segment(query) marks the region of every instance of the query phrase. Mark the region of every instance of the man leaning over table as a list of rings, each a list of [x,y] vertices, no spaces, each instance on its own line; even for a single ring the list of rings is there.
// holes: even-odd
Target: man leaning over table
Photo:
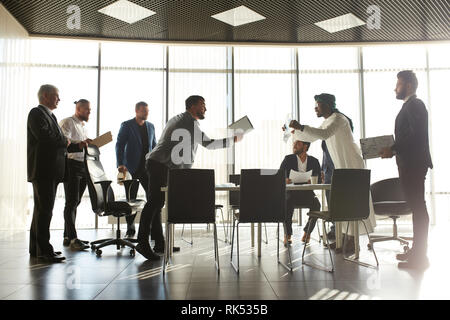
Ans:
[[[208,149],[216,149],[229,147],[234,142],[239,142],[242,138],[241,134],[232,137],[216,140],[209,138],[200,128],[198,120],[204,120],[206,109],[205,98],[195,95],[187,98],[185,102],[186,111],[171,118],[167,123],[163,131],[160,139],[154,149],[146,155],[146,168],[149,179],[149,197],[150,201],[147,202],[141,214],[140,223],[138,233],[136,250],[149,260],[158,260],[161,258],[155,253],[164,253],[165,241],[162,229],[161,216],[161,210],[164,205],[165,198],[161,188],[167,186],[167,176],[170,169],[192,168],[197,148],[199,144]],[[150,229],[155,241],[155,246],[152,251],[149,241]],[[180,247],[174,247],[173,252],[179,251]]]

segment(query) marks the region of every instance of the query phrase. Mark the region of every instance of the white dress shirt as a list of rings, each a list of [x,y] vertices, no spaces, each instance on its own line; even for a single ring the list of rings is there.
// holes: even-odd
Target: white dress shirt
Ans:
[[[298,171],[301,172],[306,173],[307,171],[307,165],[308,157],[306,157],[305,162],[302,162],[299,156],[297,156],[298,166]]]
[[[87,130],[85,126],[85,122],[79,119],[74,115],[70,117],[61,120],[59,124],[64,134],[70,141],[74,143],[78,143],[87,139]],[[84,149],[82,152],[68,153],[68,158],[74,160],[84,162]]]

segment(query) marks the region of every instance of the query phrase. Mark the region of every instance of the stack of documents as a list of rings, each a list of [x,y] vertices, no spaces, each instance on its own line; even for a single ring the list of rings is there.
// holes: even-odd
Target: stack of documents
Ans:
[[[293,170],[291,170],[289,175],[289,179],[292,180],[292,183],[306,183],[311,179],[312,171],[313,170],[311,170],[307,172],[300,172]]]
[[[363,139],[360,139],[361,148],[363,159],[371,159],[380,157],[380,153],[383,148],[390,147],[394,146],[394,139],[393,135],[385,135],[387,136],[382,136]]]

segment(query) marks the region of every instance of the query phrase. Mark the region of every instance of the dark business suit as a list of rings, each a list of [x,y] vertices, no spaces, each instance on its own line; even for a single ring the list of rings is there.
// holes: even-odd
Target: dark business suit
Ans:
[[[392,149],[396,151],[396,160],[398,168],[400,181],[407,202],[413,213],[413,251],[420,255],[426,255],[429,223],[429,219],[424,196],[424,185],[426,174],[428,169],[433,167],[429,148],[428,129],[428,114],[424,103],[414,95],[405,103],[397,116],[395,123],[395,143]]]
[[[117,167],[124,165],[131,175],[133,179],[138,179],[145,191],[147,200],[149,202],[149,182],[146,170],[145,169],[145,155],[152,150],[156,145],[155,129],[153,124],[147,121],[143,122],[146,127],[147,136],[146,134],[148,148],[144,147],[141,130],[135,118],[133,119],[123,122],[119,131],[116,144],[116,153]],[[134,230],[134,222],[135,216],[126,216],[129,231]],[[139,188],[139,184],[133,184],[130,191],[132,197],[136,197]]]
[[[302,206],[307,207],[314,211],[320,211],[320,203],[313,191],[288,191],[286,197],[286,223],[287,235],[292,235],[292,219],[294,208],[297,206]],[[284,169],[286,178],[288,178],[291,170],[299,171],[298,162],[298,156],[294,154],[286,156],[280,166],[280,169]],[[312,176],[318,176],[318,183],[322,183],[321,178],[321,168],[319,162],[315,157],[307,156],[307,171],[312,170]],[[311,233],[315,225],[316,219],[309,219],[304,229],[305,232],[309,231]]]
[[[54,252],[50,242],[50,225],[55,198],[57,185],[64,180],[65,175],[66,155],[67,151],[72,152],[77,152],[81,151],[76,144],[72,144],[67,148],[67,140],[59,127],[55,116],[45,107],[40,105],[34,108],[29,112],[27,124],[27,171],[28,181],[33,184],[34,202],[33,218],[30,230],[30,240],[29,253],[33,256],[51,256]]]

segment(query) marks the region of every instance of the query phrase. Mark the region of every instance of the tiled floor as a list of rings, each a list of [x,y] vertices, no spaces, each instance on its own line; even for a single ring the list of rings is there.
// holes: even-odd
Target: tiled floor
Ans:
[[[180,240],[180,231],[176,231],[176,241],[182,250],[174,255],[173,262],[164,279],[161,272],[162,262],[149,262],[137,253],[135,257],[130,257],[128,248],[117,252],[115,247],[104,248],[102,257],[98,258],[92,251],[73,252],[62,246],[62,230],[52,231],[52,243],[56,250],[61,250],[68,259],[63,264],[41,264],[28,256],[28,232],[12,233],[0,232],[0,299],[80,299],[84,300],[97,299],[103,300],[120,299],[132,300],[141,299],[209,299],[227,300],[232,299],[272,300],[277,299],[330,299],[334,300],[377,299],[449,299],[450,275],[448,271],[449,254],[446,243],[448,227],[432,228],[430,233],[429,256],[431,266],[424,272],[398,270],[394,255],[401,250],[401,246],[394,242],[377,243],[375,248],[380,262],[379,270],[364,267],[343,260],[342,255],[333,255],[337,270],[332,274],[300,264],[303,245],[299,242],[301,227],[295,226],[293,251],[294,270],[291,274],[276,262],[276,227],[269,226],[269,244],[263,244],[262,257],[258,260],[255,249],[250,246],[249,227],[241,227],[241,271],[238,276],[230,265],[230,245],[219,241],[220,261],[220,274],[218,275],[214,266],[212,232],[207,232],[204,228],[194,229],[194,246]],[[309,260],[329,266],[328,252],[314,239],[307,251]],[[80,238],[90,240],[111,236],[111,230],[79,230]],[[373,263],[373,256],[366,248],[367,240],[361,237],[362,260]],[[281,245],[281,259],[287,261],[287,252]],[[409,227],[401,227],[400,232],[409,232]],[[377,227],[377,233],[385,230],[381,227]],[[219,228],[219,237],[223,236]]]

